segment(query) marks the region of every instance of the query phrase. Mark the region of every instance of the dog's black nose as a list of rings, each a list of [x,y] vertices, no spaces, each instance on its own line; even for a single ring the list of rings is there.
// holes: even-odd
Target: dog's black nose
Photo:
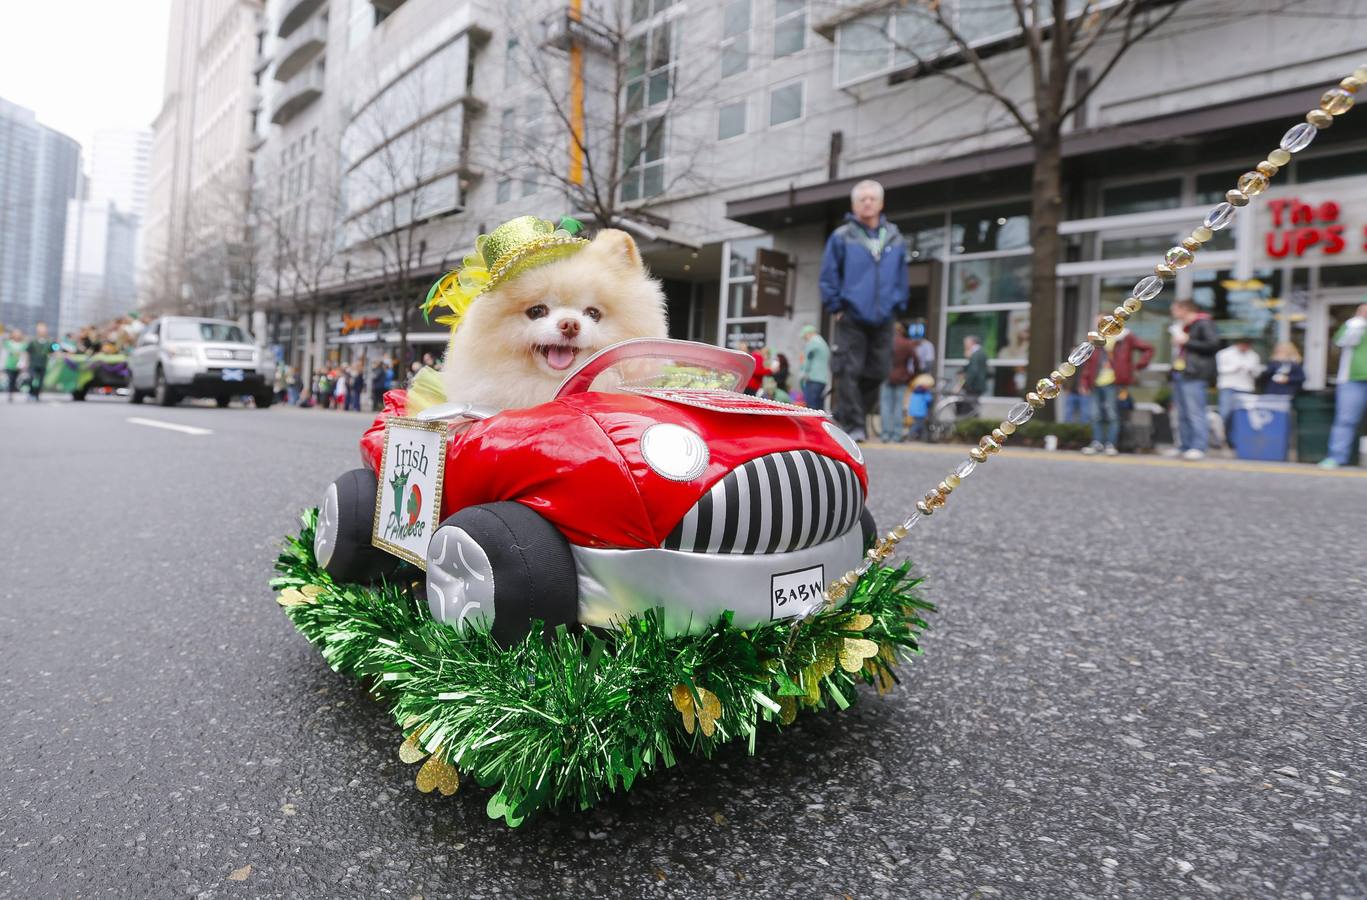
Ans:
[[[566,318],[559,321],[558,328],[565,337],[574,337],[580,332],[580,322],[576,319],[570,318]]]

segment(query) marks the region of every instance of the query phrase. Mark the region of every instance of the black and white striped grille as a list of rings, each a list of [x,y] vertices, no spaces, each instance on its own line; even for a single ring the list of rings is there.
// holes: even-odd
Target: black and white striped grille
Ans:
[[[749,461],[724,477],[690,510],[662,544],[664,549],[727,554],[768,554],[795,551],[823,543],[842,535],[858,522],[864,501],[857,475],[848,465],[811,451],[803,450],[768,455]]]

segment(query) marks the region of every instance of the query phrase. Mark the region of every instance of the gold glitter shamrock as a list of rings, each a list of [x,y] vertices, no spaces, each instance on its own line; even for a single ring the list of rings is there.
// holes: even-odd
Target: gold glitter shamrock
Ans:
[[[283,607],[290,607],[315,603],[317,599],[323,592],[323,588],[316,585],[308,584],[298,588],[286,588],[277,596],[277,602]]]
[[[715,731],[717,719],[721,716],[722,709],[718,696],[702,687],[695,688],[700,706],[695,703],[693,692],[685,685],[679,684],[673,687],[671,694],[674,706],[681,714],[685,730],[690,735],[694,733],[695,723],[699,724],[704,735],[710,737]]]
[[[459,789],[459,777],[457,769],[435,754],[429,757],[417,774],[416,785],[420,792],[429,793],[435,789],[445,796],[451,796]]]
[[[860,671],[864,665],[864,660],[877,656],[879,648],[877,643],[867,639],[845,638],[840,651],[840,664],[845,671],[852,673]]]
[[[792,696],[783,696],[779,698],[779,703],[781,708],[780,715],[780,722],[784,725],[792,724],[796,717],[798,707],[797,698]]]

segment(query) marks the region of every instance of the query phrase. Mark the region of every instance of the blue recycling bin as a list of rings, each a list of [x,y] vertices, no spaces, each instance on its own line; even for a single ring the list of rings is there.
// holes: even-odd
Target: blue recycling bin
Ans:
[[[1287,395],[1262,395],[1242,394],[1235,397],[1235,407],[1231,417],[1231,439],[1238,457],[1242,459],[1272,461],[1283,461],[1287,460],[1291,431],[1291,397]]]

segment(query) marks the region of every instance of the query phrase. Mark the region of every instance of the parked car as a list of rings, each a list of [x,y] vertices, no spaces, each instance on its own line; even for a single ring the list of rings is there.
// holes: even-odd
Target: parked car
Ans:
[[[254,345],[251,335],[234,322],[216,319],[168,316],[155,320],[146,327],[129,355],[129,393],[131,402],[137,404],[149,397],[161,406],[172,406],[185,397],[214,398],[220,407],[226,407],[233,397],[250,395],[258,408],[269,407],[273,401],[274,360]]]
[[[525,636],[533,619],[556,625],[612,628],[627,618],[659,607],[669,633],[700,632],[729,610],[739,628],[805,613],[819,605],[824,584],[858,564],[875,530],[865,506],[867,476],[859,446],[821,412],[736,393],[752,374],[751,355],[689,342],[648,339],[622,342],[593,355],[565,380],[554,400],[536,407],[495,411],[452,402],[421,412],[416,419],[447,422],[440,520],[426,545],[426,598],[433,617],[456,627],[487,627],[501,643]],[[372,544],[387,419],[405,408],[403,391],[390,391],[384,412],[360,441],[364,467],[348,472],[327,488],[320,510],[314,549],[319,563],[338,581],[363,581],[394,573],[400,562]]]

